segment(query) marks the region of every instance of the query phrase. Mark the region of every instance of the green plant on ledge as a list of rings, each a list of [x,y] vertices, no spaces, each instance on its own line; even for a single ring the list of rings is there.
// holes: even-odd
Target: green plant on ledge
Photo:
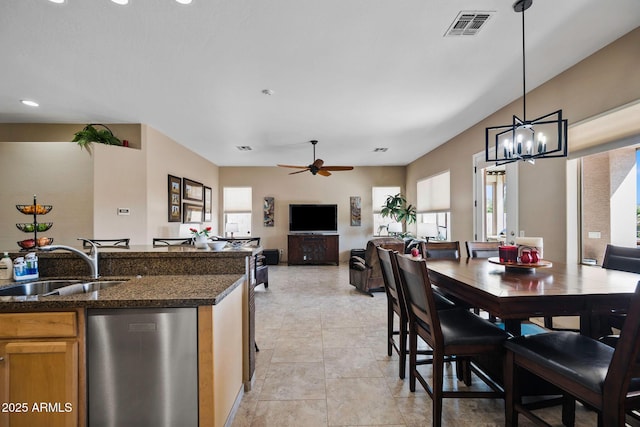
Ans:
[[[389,195],[385,201],[380,213],[383,218],[389,217],[397,222],[406,222],[406,224],[416,223],[416,210],[415,206],[408,204],[405,197],[400,193],[393,195]],[[400,237],[411,236],[407,231],[399,234]]]
[[[122,141],[113,135],[112,131],[106,126],[102,124],[88,124],[80,131],[75,133],[72,142],[76,142],[80,147],[82,149],[87,149],[88,152],[92,142],[110,145],[122,145]],[[101,126],[105,129],[98,130],[93,126]]]

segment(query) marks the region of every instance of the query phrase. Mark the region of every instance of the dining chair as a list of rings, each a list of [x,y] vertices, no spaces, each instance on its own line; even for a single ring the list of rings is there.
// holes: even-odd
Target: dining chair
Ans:
[[[194,244],[192,238],[152,238],[152,244],[154,247],[163,246],[185,246]]]
[[[625,247],[608,244],[606,247],[602,264],[602,268],[636,273],[640,274],[640,248]],[[608,316],[607,323],[608,327],[621,330],[626,318],[626,312],[622,311],[615,311]]]
[[[392,356],[392,352],[395,350],[399,357],[399,377],[404,380],[406,371],[406,361],[408,353],[407,345],[408,329],[408,313],[405,298],[399,285],[398,270],[396,260],[392,255],[395,251],[378,246],[376,249],[379,259],[387,300],[387,352],[388,356]],[[444,298],[436,298],[436,309],[446,309],[455,308],[455,304]],[[420,354],[431,355],[431,350],[417,352]],[[398,317],[398,329],[395,329],[395,318]],[[394,336],[398,336],[398,341],[395,340]]]
[[[629,307],[628,314],[615,349],[595,339],[572,332],[555,332],[511,338],[504,344],[507,351],[505,370],[505,425],[517,427],[519,414],[522,414],[538,425],[549,425],[527,405],[523,404],[521,387],[525,385],[520,379],[522,371],[529,372],[563,390],[562,422],[568,426],[573,426],[575,421],[575,401],[578,400],[598,412],[598,427],[625,426],[625,413],[640,408],[640,361],[638,357],[640,350],[640,282],[638,282]]]
[[[438,242],[430,241],[421,242],[421,253],[424,258],[443,259],[460,259],[461,255],[460,252],[460,245],[459,241],[436,241]]]
[[[89,239],[83,240],[83,247],[86,248],[92,247],[89,242],[95,243],[94,244],[99,247],[114,247],[129,248],[130,238],[121,238],[117,239]]]
[[[500,242],[474,241],[466,241],[465,244],[468,258],[482,258],[499,257],[499,248],[501,244]]]
[[[508,336],[506,332],[495,325],[465,309],[459,308],[437,311],[434,293],[428,276],[427,263],[424,259],[415,259],[394,253],[398,268],[399,283],[406,300],[409,324],[409,362],[410,390],[414,393],[417,379],[432,399],[433,425],[438,427],[442,425],[442,398],[500,398],[504,396],[502,387],[486,374],[468,361],[471,357],[484,355],[494,358],[502,358],[504,351],[503,345]],[[444,390],[443,368],[445,357],[454,357],[457,365],[460,361],[469,362],[476,375],[486,383],[491,390]],[[418,337],[431,347],[432,381],[431,386],[418,370],[417,349]]]

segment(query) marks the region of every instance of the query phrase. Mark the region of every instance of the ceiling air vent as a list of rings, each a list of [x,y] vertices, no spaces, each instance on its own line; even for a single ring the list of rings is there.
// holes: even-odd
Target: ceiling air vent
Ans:
[[[378,147],[380,148],[376,148],[372,151],[377,152],[385,152],[389,149],[385,147]]]
[[[472,36],[477,34],[484,25],[495,12],[489,11],[461,11],[446,32],[444,36],[458,36],[462,35],[467,36]]]
[[[253,149],[249,146],[236,146],[236,148],[240,151],[250,151]]]

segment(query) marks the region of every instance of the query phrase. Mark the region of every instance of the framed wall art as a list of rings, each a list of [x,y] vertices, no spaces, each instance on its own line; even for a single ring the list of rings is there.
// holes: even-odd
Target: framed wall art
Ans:
[[[211,221],[212,219],[212,189],[209,187],[204,186],[204,221]]]
[[[186,200],[196,201],[203,202],[203,192],[204,188],[203,184],[189,179],[187,178],[183,178],[183,199]]]
[[[350,214],[351,226],[361,226],[361,196],[350,196]]]
[[[203,223],[203,207],[204,206],[190,203],[183,203],[183,223]]]
[[[263,224],[266,227],[274,227],[274,197],[265,197],[264,200],[263,211],[264,209]]]
[[[182,188],[181,178],[172,175],[168,175],[168,222],[181,222],[182,218],[181,205],[181,186]]]

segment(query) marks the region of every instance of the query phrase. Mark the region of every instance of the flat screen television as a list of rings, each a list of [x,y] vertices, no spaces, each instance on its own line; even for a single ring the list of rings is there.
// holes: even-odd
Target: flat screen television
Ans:
[[[292,233],[325,233],[323,234],[337,233],[338,227],[337,204],[289,204],[289,231]]]

